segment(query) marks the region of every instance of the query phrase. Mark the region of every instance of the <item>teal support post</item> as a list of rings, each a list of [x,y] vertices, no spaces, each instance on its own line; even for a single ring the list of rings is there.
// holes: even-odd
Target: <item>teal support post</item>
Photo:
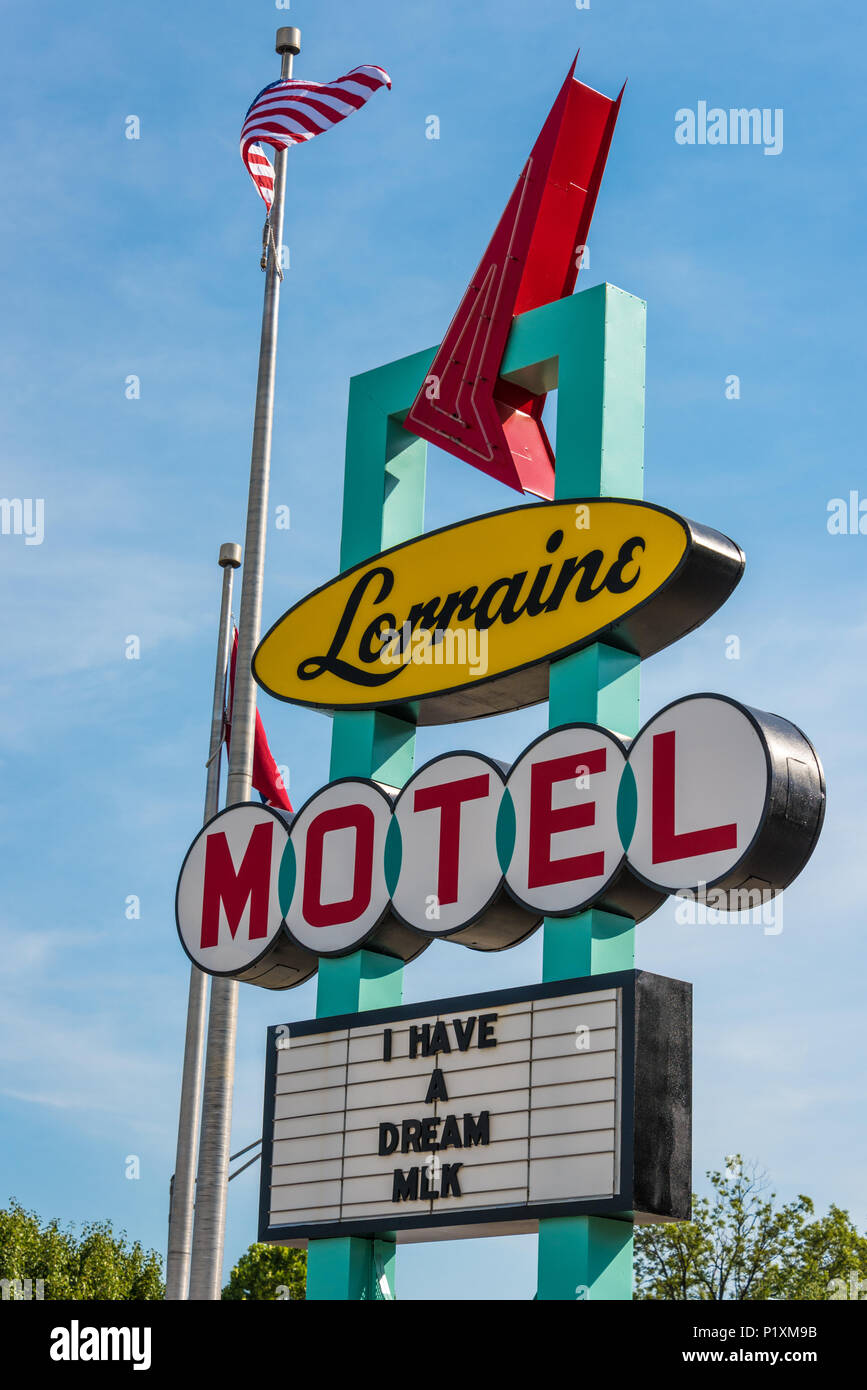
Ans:
[[[311,1243],[308,1253],[307,1300],[334,1300],[359,1301],[393,1297],[395,1274],[395,1246],[393,1241],[373,1240],[355,1237],[322,1239]],[[315,1256],[311,1263],[310,1256],[312,1251]]]
[[[326,962],[327,967],[319,976],[317,992],[317,1017],[327,1017],[393,1006],[402,1002],[402,962],[376,952],[363,950]]]
[[[537,1299],[542,1300],[621,1300],[632,1296],[633,1227],[630,1222],[595,1217],[553,1218],[539,1222],[539,1271]]]
[[[401,400],[410,392],[404,411],[414,396],[412,358],[351,379],[341,542],[341,570],[419,533],[423,529],[426,446],[400,427]],[[333,715],[330,777],[363,776],[401,787],[413,771],[415,727],[384,712],[343,712]],[[307,1299],[343,1301],[395,1297],[395,1242],[354,1237],[312,1240],[308,1244]],[[364,948],[345,957],[319,960],[317,1018],[391,1006],[402,1003],[403,962]]]
[[[601,286],[536,312],[539,316],[552,310],[566,316],[571,305],[578,305],[560,343],[557,370],[558,397],[555,483],[557,498],[619,496],[640,498],[643,494],[645,303],[608,285]],[[633,1223],[585,1216],[539,1220],[538,1299],[630,1300],[632,1296]],[[585,719],[632,738],[639,728],[639,658],[598,643],[552,665],[549,684],[549,727]],[[543,929],[543,978],[545,982],[634,967],[634,920],[594,909],[567,919],[547,919]],[[552,382],[552,364],[543,362],[541,369]],[[530,313],[521,322],[526,334],[532,330]]]

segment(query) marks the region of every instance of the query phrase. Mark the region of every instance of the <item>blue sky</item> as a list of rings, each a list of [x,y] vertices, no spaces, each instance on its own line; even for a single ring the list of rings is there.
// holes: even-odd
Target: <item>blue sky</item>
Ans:
[[[336,571],[348,377],[440,340],[577,47],[580,78],[612,96],[629,80],[578,289],[607,280],[648,300],[646,497],[730,534],[747,550],[747,574],[727,607],[698,632],[644,664],[642,718],[678,696],[709,688],[783,715],[806,729],[825,763],[829,800],[824,835],[806,871],[786,894],[782,933],[744,924],[679,926],[669,905],[638,929],[639,965],[695,982],[695,1180],[737,1148],[768,1169],[777,1192],[842,1203],[865,1229],[863,1063],[864,910],[859,871],[864,835],[866,536],[829,536],[827,502],[867,486],[862,440],[863,346],[863,8],[848,1],[829,12],[803,0],[697,6],[682,0],[520,4],[515,0],[371,0],[362,10],[345,0],[128,6],[91,1],[52,17],[32,6],[6,11],[2,61],[4,218],[0,224],[2,496],[45,499],[43,544],[0,535],[4,612],[0,736],[2,892],[0,896],[0,1193],[62,1220],[110,1219],[147,1244],[164,1250],[188,971],[174,931],[173,894],[180,861],[201,820],[221,542],[243,537],[262,284],[258,262],[262,207],[238,157],[237,136],[249,100],[278,73],[272,34],[281,22],[303,29],[297,74],[325,81],[364,61],[388,67],[395,86],[337,130],[291,153],[272,502],[291,506],[292,529],[269,532],[264,626]],[[535,1288],[534,1241],[526,1237],[404,1249],[399,1258],[398,1297],[531,1297]],[[438,943],[405,972],[408,1002],[539,979],[541,934],[493,959]],[[313,984],[280,996],[242,986],[234,1134],[237,1149],[260,1134],[265,1026],[314,1014]],[[329,720],[261,697],[264,725],[298,803],[328,779]],[[702,102],[783,110],[784,150],[675,143],[675,112]],[[429,466],[428,526],[510,504],[513,494],[438,453]],[[471,746],[509,760],[545,726],[542,707],[473,727]],[[231,1186],[226,1268],[256,1236],[257,1174],[253,1168]],[[420,756],[467,743],[467,728],[423,733]],[[125,638],[140,637],[141,659],[124,659]],[[725,399],[727,375],[740,376],[740,400]],[[141,898],[140,920],[123,915],[128,894]],[[140,376],[141,399],[124,398],[128,375]],[[440,116],[440,140],[424,138],[428,115]],[[124,138],[127,116],[140,117],[141,139]],[[725,659],[727,636],[740,637],[740,660]],[[140,1156],[140,1179],[123,1176],[129,1154]]]

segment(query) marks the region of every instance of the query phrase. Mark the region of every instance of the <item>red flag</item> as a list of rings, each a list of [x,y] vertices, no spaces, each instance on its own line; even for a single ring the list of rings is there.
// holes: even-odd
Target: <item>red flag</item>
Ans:
[[[255,731],[252,782],[254,789],[259,792],[266,804],[292,813],[293,809],[269,746],[258,710],[257,709]],[[239,632],[235,629],[230,667],[229,704],[226,720],[226,745],[229,750]]]

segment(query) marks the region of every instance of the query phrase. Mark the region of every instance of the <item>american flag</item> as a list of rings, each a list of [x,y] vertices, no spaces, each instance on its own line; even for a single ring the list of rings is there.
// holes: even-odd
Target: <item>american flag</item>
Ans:
[[[359,66],[331,83],[316,83],[294,78],[282,79],[268,85],[256,97],[247,112],[241,135],[241,156],[258,190],[270,212],[274,185],[274,170],[262,147],[264,142],[279,150],[306,141],[328,129],[365,104],[372,94],[383,86],[391,88],[391,80],[387,72],[378,66]]]

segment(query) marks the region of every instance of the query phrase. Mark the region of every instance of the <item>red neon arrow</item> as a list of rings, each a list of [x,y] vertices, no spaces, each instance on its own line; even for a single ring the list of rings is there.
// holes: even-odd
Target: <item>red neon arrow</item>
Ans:
[[[577,56],[534,146],[492,238],[404,423],[406,428],[519,491],[554,498],[554,454],[540,419],[546,396],[532,394],[498,376],[514,316],[571,294],[574,288],[623,93],[614,102],[573,78]]]

